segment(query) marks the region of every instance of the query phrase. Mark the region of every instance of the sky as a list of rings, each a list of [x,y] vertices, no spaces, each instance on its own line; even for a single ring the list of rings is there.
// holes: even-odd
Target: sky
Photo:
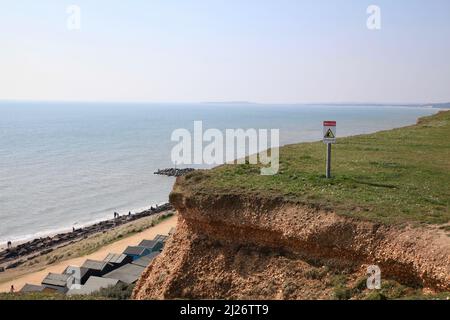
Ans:
[[[38,0],[0,0],[0,100],[197,102],[210,101],[248,101],[264,103],[310,103],[333,102],[421,103],[450,101],[450,0],[161,0]],[[381,11],[380,30],[370,30],[367,26],[369,5],[377,5]],[[80,30],[69,30],[67,20],[75,17],[66,11],[69,4],[80,7]]]

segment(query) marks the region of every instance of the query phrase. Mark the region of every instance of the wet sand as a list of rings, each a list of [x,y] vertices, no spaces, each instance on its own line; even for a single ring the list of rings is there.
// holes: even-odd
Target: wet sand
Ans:
[[[89,255],[59,262],[40,271],[21,276],[11,281],[0,283],[0,292],[9,292],[12,284],[18,292],[26,283],[39,285],[41,282],[49,272],[60,273],[64,271],[67,266],[72,265],[79,266],[83,264],[86,259],[102,260],[110,253],[121,253],[130,245],[137,245],[142,239],[153,239],[158,234],[168,234],[171,228],[176,226],[177,216],[173,216],[163,221],[155,226],[137,234],[131,236],[108,245]]]

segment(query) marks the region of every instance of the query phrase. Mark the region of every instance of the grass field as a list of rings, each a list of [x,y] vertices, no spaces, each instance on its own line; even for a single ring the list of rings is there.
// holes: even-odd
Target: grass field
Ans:
[[[325,145],[321,142],[290,145],[280,148],[280,173],[274,176],[261,176],[258,166],[249,164],[237,165],[224,165],[209,171],[200,171],[189,173],[179,184],[199,193],[231,193],[257,195],[266,197],[281,196],[288,200],[332,210],[339,214],[390,224],[410,222],[418,224],[439,224],[448,229],[450,218],[449,208],[450,190],[450,110],[433,116],[420,119],[417,125],[371,134],[338,139],[338,143],[333,146],[332,179],[325,179]]]

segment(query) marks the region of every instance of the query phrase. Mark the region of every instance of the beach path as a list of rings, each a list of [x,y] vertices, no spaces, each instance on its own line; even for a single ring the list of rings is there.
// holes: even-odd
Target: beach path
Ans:
[[[51,272],[56,273],[62,273],[68,265],[81,266],[86,259],[102,260],[110,253],[121,253],[125,250],[127,246],[134,245],[138,245],[141,240],[146,239],[152,240],[157,234],[168,234],[168,233],[172,227],[176,227],[177,216],[173,216],[153,227],[131,236],[112,243],[101,248],[97,251],[91,254],[84,256],[59,262],[44,269],[39,271],[24,275],[8,282],[0,283],[0,292],[9,292],[11,285],[14,285],[16,291],[20,290],[26,283],[39,285],[46,275]]]

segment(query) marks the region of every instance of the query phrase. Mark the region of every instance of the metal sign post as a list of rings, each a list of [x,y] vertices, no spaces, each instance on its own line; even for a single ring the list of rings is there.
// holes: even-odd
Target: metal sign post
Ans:
[[[326,166],[326,178],[329,179],[331,178],[331,143],[327,143],[327,149]]]
[[[323,142],[327,144],[326,166],[326,178],[329,179],[331,178],[331,145],[335,143],[336,143],[336,121],[324,121],[323,126]]]

